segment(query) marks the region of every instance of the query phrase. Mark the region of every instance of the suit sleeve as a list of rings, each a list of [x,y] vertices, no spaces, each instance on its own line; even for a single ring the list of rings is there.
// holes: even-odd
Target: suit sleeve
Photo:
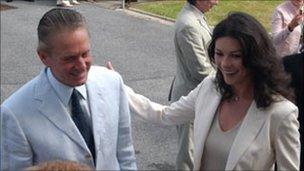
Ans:
[[[1,127],[1,170],[20,170],[33,165],[33,154],[30,146],[17,119],[13,113],[7,108],[3,106],[1,106],[1,122],[2,120]]]
[[[276,131],[275,144],[276,160],[277,166],[277,170],[299,170],[300,160],[300,141],[298,127],[299,129],[299,123],[297,119],[297,110],[296,110],[284,117],[279,124]]]
[[[130,113],[129,109],[127,96],[123,85],[122,79],[120,77],[120,96],[119,119],[118,138],[117,151],[117,155],[120,166],[120,170],[137,170],[135,155],[134,148],[132,143],[131,126]]]
[[[127,90],[127,93],[129,97],[129,103],[131,110],[145,120],[155,123],[165,125],[176,125],[188,122],[194,120],[195,116],[195,104],[197,97],[197,95],[201,87],[202,82],[193,90],[186,96],[182,96],[177,102],[172,103],[168,106],[163,105],[150,101],[148,98],[136,93],[129,87],[125,86]]]
[[[209,61],[206,47],[208,42],[204,42],[207,40],[203,40],[203,38],[199,30],[195,28],[188,26],[176,33],[177,39],[179,46],[184,58],[183,59],[186,66],[189,72],[190,76],[193,80],[197,80],[199,82],[201,81],[211,72],[212,68]]]

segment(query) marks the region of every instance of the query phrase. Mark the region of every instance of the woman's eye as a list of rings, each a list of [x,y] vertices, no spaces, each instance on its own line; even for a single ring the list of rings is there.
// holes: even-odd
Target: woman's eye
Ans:
[[[234,58],[241,58],[243,56],[240,54],[232,54],[231,56]]]
[[[215,55],[220,56],[224,55],[223,54],[219,52],[215,52]]]

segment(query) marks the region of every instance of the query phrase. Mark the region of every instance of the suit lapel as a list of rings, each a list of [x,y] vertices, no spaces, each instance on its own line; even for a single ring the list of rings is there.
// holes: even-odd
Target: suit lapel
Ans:
[[[106,114],[106,111],[109,111],[106,104],[105,103],[104,97],[105,91],[103,87],[99,85],[97,85],[94,81],[90,80],[88,80],[86,86],[87,84],[87,88],[92,118],[93,132],[95,144],[95,149],[102,152],[104,150],[98,150],[103,146],[102,142],[103,137],[106,137],[103,135],[106,135],[105,128],[104,118]]]
[[[197,19],[200,24],[203,28],[204,29],[208,32],[211,37],[212,35],[212,34],[211,30],[208,25],[205,19],[204,18],[202,19],[203,18],[199,18]]]
[[[38,108],[41,113],[46,117],[59,129],[64,133],[70,137],[73,141],[83,148],[88,150],[84,140],[81,135],[70,116],[69,112],[66,109],[60,100],[52,87],[49,82],[46,75],[46,70],[42,71],[37,82],[37,85],[35,91],[35,99],[42,102],[38,104]]]
[[[197,22],[199,22],[200,26],[201,24],[202,29],[206,30],[210,35],[211,36],[212,34],[211,30],[208,25],[206,21],[206,19],[203,13],[199,11],[196,7],[193,6],[188,3],[187,4],[185,7],[186,12],[187,10],[192,12],[195,16],[197,18]]]
[[[237,135],[236,136],[234,141],[231,147],[226,166],[225,170],[233,170],[237,163],[240,159],[241,157],[248,148],[262,127],[266,119],[267,115],[263,112],[257,108],[255,101],[253,101],[245,117]]]
[[[216,90],[216,89],[213,83],[211,87],[204,87],[204,92],[201,93],[197,96],[201,98],[196,101],[200,102],[196,105],[196,114],[194,123],[195,127],[194,133],[195,143],[195,155],[195,162],[194,166],[195,166],[194,170],[198,170],[200,169],[202,154],[203,154],[205,142],[209,132],[214,116],[222,97]]]

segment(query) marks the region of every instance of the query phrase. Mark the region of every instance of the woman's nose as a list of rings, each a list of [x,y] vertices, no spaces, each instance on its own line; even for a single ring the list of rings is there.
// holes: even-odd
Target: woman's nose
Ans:
[[[229,58],[226,56],[225,55],[222,59],[221,63],[222,67],[227,67],[231,66],[231,62]]]

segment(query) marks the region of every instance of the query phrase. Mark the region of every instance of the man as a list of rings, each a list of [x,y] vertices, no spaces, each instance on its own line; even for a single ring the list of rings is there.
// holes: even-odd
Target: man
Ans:
[[[128,102],[121,77],[117,73],[98,66],[91,66],[92,58],[90,50],[89,34],[83,16],[74,10],[68,9],[52,9],[43,16],[38,25],[38,34],[39,44],[37,50],[39,58],[47,66],[38,76],[23,86],[1,104],[1,170],[17,170],[47,161],[62,160],[74,161],[85,164],[97,170],[136,170],[135,156],[131,138],[130,120]]]
[[[76,0],[69,0],[71,1],[67,0],[57,0],[57,6],[68,7],[70,7],[74,5],[79,5],[80,3]]]
[[[218,3],[218,0],[189,0],[187,2],[178,16],[175,25],[175,33],[174,40],[176,53],[177,65],[176,75],[170,91],[169,98],[172,102],[177,101],[182,96],[186,95],[200,83],[212,70],[212,68],[208,60],[207,51],[208,43],[211,39],[211,31],[209,26],[206,21],[204,13],[209,11],[212,7]],[[193,170],[193,122],[188,124],[184,124],[177,127],[177,131],[179,136],[178,141],[178,153],[176,163],[176,170]]]
[[[303,55],[304,57],[304,48],[301,53],[288,56],[287,56],[282,59],[285,70],[285,71],[291,75],[291,87],[294,88],[296,103],[295,103],[297,106],[299,110],[298,120],[300,124],[299,133],[300,131],[301,145],[301,153],[300,170],[304,170],[304,130],[304,90],[303,86],[304,84],[304,70],[303,65],[304,67],[304,60]]]

